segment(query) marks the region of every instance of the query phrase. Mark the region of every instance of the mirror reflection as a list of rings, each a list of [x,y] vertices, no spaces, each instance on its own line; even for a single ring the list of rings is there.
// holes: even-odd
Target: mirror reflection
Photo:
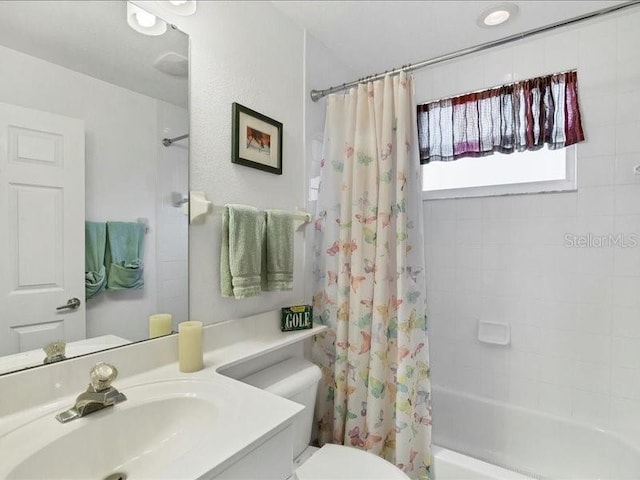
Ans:
[[[151,314],[170,314],[154,323],[155,335],[175,330],[177,323],[188,319],[188,221],[183,209],[188,190],[188,36],[169,25],[163,34],[151,36],[132,29],[127,22],[127,1],[2,1],[0,5],[0,232],[0,374],[44,363],[46,347],[51,360],[80,355],[149,338]]]

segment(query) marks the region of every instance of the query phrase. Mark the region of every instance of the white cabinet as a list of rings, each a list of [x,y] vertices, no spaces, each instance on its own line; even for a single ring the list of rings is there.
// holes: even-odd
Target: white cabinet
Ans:
[[[207,478],[219,480],[284,480],[289,478],[293,472],[292,459],[293,455],[292,448],[293,436],[291,423],[277,433],[268,438],[254,449],[250,451],[227,467],[213,476]]]

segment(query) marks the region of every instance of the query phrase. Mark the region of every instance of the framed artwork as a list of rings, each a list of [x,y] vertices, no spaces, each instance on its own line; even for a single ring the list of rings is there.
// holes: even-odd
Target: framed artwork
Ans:
[[[232,106],[232,163],[243,165],[276,174],[282,174],[282,146],[283,124],[275,120],[234,102]]]

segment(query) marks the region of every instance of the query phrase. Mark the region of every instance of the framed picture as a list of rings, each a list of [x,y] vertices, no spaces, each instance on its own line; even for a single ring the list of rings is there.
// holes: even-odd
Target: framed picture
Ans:
[[[234,102],[232,108],[232,120],[233,124],[232,137],[232,162],[276,174],[282,174],[282,140],[283,124],[275,120]]]

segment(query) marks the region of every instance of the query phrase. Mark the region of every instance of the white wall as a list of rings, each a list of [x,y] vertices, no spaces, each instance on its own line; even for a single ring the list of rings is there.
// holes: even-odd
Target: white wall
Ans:
[[[138,218],[148,218],[151,227],[145,239],[145,286],[143,290],[113,292],[107,291],[87,302],[87,337],[114,334],[130,340],[138,340],[148,337],[147,316],[156,311],[156,189],[159,142],[162,137],[163,122],[180,110],[184,126],[185,110],[154,99],[0,46],[0,62],[10,75],[0,75],[0,101],[85,120],[86,154],[85,162],[86,204],[86,219],[94,221],[134,221]],[[85,292],[79,292],[77,296],[83,298]]]
[[[202,190],[214,204],[239,203],[265,208],[292,209],[305,206],[305,192],[306,176],[303,127],[304,119],[304,32],[268,2],[222,2],[198,2],[198,12],[192,17],[171,16],[154,3],[139,2],[146,8],[166,18],[190,36],[191,125],[190,130],[190,182],[192,190]],[[295,233],[295,256],[294,289],[290,292],[268,292],[249,299],[240,300],[221,298],[219,282],[220,217],[209,215],[204,224],[190,226],[190,319],[211,323],[270,310],[288,305],[308,302],[304,295],[304,232]],[[231,163],[231,109],[234,101],[283,123],[283,174],[279,176]]]
[[[640,428],[640,244],[634,248],[568,248],[564,242],[564,234],[597,235],[640,233],[640,176],[634,175],[631,168],[640,162],[640,58],[636,52],[640,41],[640,12],[637,8],[620,15],[573,27],[417,72],[417,99],[420,103],[473,90],[578,67],[579,97],[587,141],[578,145],[578,191],[573,193],[545,194],[425,202],[428,297],[433,380],[436,384],[597,425],[610,425],[618,429]],[[510,322],[513,342],[508,348],[480,344],[476,339],[478,319]],[[435,441],[439,427],[438,414],[434,412]]]

